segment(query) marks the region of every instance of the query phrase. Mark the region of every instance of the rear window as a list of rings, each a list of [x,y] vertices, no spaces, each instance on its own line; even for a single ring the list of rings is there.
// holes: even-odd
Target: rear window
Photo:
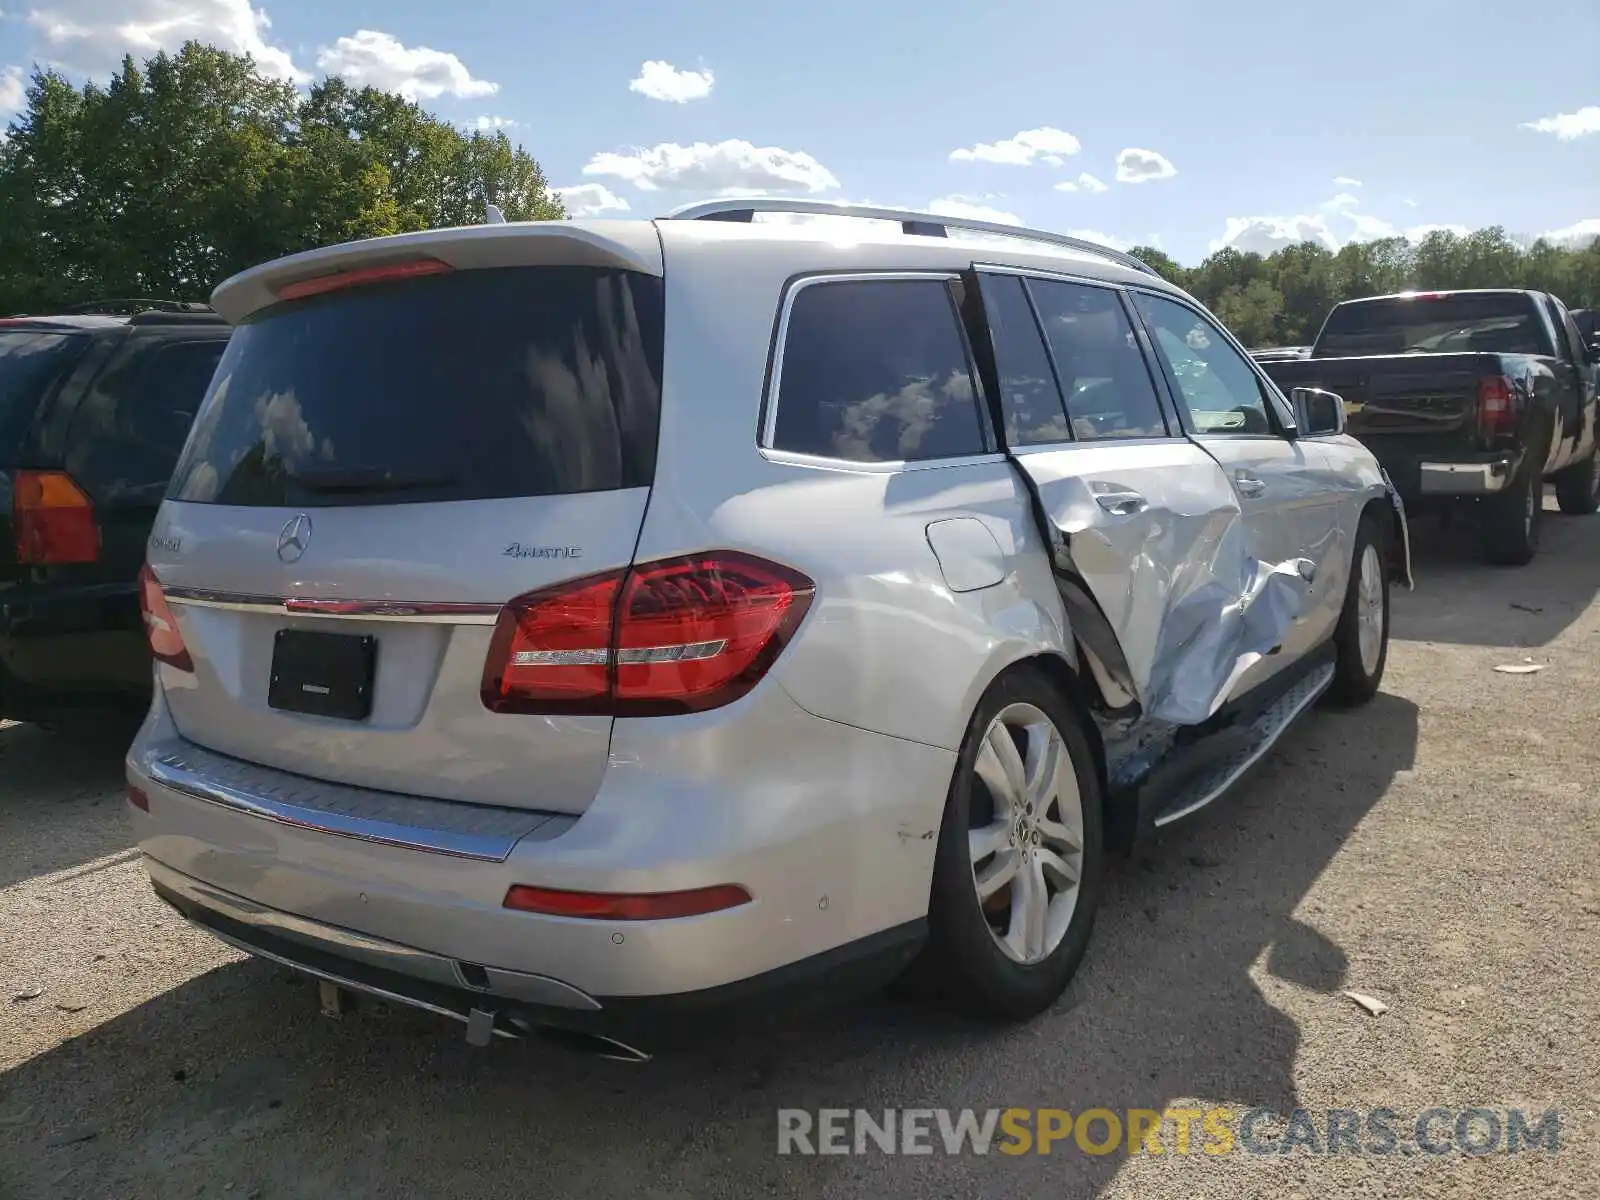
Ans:
[[[0,331],[0,435],[9,443],[19,437],[35,416],[40,402],[53,388],[55,384],[78,360],[91,340],[80,335],[18,330]]]
[[[1544,326],[1530,297],[1512,292],[1388,298],[1340,305],[1331,312],[1315,347],[1315,357],[1420,353],[1494,352],[1549,355],[1551,350]]]
[[[630,272],[575,267],[475,270],[338,292],[265,310],[235,330],[176,471],[169,495],[180,501],[266,507],[447,501],[557,495],[647,486],[653,479],[660,406],[663,311],[662,280]]]

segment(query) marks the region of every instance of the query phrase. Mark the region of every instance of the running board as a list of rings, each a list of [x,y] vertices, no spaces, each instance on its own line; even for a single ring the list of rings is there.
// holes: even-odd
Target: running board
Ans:
[[[1333,680],[1335,668],[1331,662],[1321,665],[1287,688],[1263,710],[1254,723],[1236,733],[1237,743],[1187,777],[1166,796],[1156,800],[1155,814],[1151,823],[1156,828],[1167,826],[1195,813],[1221,796],[1270,750],[1297,718],[1327,690]]]

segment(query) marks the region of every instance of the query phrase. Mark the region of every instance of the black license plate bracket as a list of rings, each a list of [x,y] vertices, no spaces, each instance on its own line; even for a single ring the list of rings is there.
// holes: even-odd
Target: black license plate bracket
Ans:
[[[352,721],[365,721],[372,713],[378,640],[373,636],[284,629],[275,635],[268,699],[271,709]]]

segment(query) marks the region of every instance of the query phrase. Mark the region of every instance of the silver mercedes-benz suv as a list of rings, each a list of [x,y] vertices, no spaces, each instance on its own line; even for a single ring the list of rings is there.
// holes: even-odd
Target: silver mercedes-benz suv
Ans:
[[[471,1039],[561,1029],[632,1054],[672,1022],[795,993],[829,994],[910,971],[981,1012],[1018,1020],[1052,1004],[1085,955],[1107,855],[1221,795],[1319,695],[1357,704],[1373,696],[1385,667],[1391,579],[1410,582],[1405,515],[1374,458],[1344,432],[1340,398],[1311,390],[1286,399],[1204,308],[1130,256],[1063,236],[906,212],[779,200],[727,200],[651,220],[484,224],[339,245],[270,262],[223,282],[212,302],[235,327],[154,528],[141,587],[157,677],[156,701],[128,759],[130,814],[156,890],[182,914],[230,943],[356,992],[377,993],[465,1020]]]

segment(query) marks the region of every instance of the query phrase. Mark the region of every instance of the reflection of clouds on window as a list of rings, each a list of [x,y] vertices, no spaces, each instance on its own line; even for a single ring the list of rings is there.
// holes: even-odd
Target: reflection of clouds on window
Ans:
[[[1210,339],[1201,325],[1195,324],[1183,338],[1188,346],[1198,351],[1209,348],[1211,344]]]
[[[316,440],[302,413],[299,401],[292,389],[288,392],[267,394],[258,398],[254,406],[256,423],[261,430],[261,440],[267,456],[281,460],[300,458],[310,455],[316,447]]]
[[[197,465],[190,469],[174,493],[179,499],[203,503],[214,500],[220,487],[220,476],[210,458],[213,441],[223,416],[232,378],[231,372],[218,379],[210,399],[202,404],[190,436],[186,459]]]
[[[539,444],[562,445],[572,487],[592,486],[593,480],[619,476],[628,443],[622,432],[651,402],[656,387],[636,304],[617,278],[603,277],[596,281],[593,313],[598,316],[597,345],[584,325],[575,321],[567,338],[544,337],[526,348],[524,368],[529,385],[544,400],[540,405],[523,407],[518,419],[530,438]]]
[[[939,419],[945,406],[954,401],[971,406],[975,397],[970,375],[963,371],[950,373],[940,384],[930,377],[912,379],[894,393],[880,393],[841,406],[837,430],[832,437],[834,454],[845,459],[915,459],[921,457],[924,440]],[[894,435],[893,446],[883,444],[882,431]]]

